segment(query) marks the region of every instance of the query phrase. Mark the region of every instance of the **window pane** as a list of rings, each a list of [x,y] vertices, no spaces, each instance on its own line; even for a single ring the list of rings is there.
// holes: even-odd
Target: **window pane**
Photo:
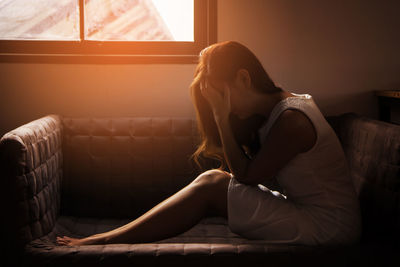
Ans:
[[[193,0],[93,0],[85,0],[85,38],[89,40],[105,40],[128,41],[194,41],[194,19]]]
[[[29,0],[0,0],[0,39],[14,40],[18,39],[27,40],[33,39],[38,40],[79,40],[79,0],[37,0],[33,1]]]

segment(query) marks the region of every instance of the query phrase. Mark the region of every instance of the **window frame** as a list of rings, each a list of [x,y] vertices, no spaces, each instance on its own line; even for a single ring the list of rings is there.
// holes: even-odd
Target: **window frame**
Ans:
[[[122,63],[186,63],[191,64],[197,62],[198,55],[202,49],[217,41],[217,28],[216,24],[217,20],[217,0],[194,0],[194,42],[174,41],[106,41],[84,40],[84,25],[83,12],[80,12],[80,40],[63,41],[55,40],[0,40],[0,62],[43,63],[87,63],[91,64]],[[83,0],[79,0],[80,10],[83,10]]]

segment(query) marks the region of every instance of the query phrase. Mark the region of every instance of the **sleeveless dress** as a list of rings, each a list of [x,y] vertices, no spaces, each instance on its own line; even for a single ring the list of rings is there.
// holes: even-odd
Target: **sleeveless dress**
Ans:
[[[266,183],[259,184],[256,186],[243,184],[237,181],[233,175],[230,181],[227,194],[228,204],[228,224],[231,231],[249,239],[261,239],[270,243],[298,244],[309,245],[323,245],[346,244],[357,242],[361,232],[361,224],[359,202],[350,175],[345,156],[338,138],[309,94],[291,94],[295,97],[289,97],[277,103],[266,122],[259,130],[260,143],[262,145],[270,129],[281,113],[288,109],[294,109],[303,112],[314,125],[317,135],[316,143],[309,151],[301,153],[296,156],[276,174],[275,178],[283,192],[274,191],[267,188]]]

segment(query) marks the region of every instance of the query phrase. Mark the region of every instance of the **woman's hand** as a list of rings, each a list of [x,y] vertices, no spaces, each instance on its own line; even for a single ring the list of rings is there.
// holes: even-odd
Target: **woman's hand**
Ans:
[[[203,96],[209,103],[213,112],[216,122],[218,123],[222,120],[228,121],[229,115],[231,111],[230,94],[230,90],[229,86],[225,83],[221,93],[208,82],[206,81],[200,84],[200,89]]]
[[[232,174],[236,177],[243,177],[250,161],[239,146],[232,131],[229,119],[229,115],[231,111],[231,88],[225,83],[222,88],[215,88],[209,83],[206,81],[200,85],[200,89],[203,96],[209,103],[212,110],[215,121],[217,125],[225,160]]]

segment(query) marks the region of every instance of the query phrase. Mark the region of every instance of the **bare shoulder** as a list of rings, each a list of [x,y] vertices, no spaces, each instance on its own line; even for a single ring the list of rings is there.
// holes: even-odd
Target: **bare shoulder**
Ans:
[[[317,136],[316,130],[313,124],[309,118],[301,111],[294,109],[287,109],[279,116],[276,122],[277,130],[281,132],[282,136],[288,139],[295,141],[298,147],[301,152],[305,152],[312,148],[316,142]]]

